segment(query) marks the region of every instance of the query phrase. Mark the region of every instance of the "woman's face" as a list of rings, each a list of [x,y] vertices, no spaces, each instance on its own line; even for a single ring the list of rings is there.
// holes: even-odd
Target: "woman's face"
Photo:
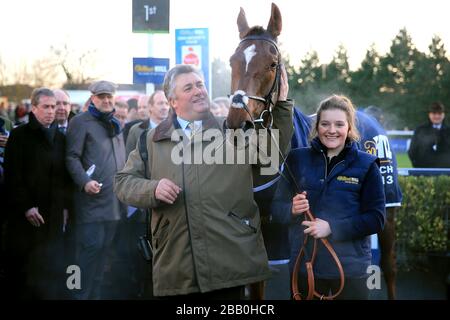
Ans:
[[[326,146],[328,150],[328,154],[330,157],[330,154],[334,156],[338,154],[344,148],[345,144],[348,134],[349,130],[349,126],[346,114],[344,111],[337,109],[333,109],[329,110],[321,111],[321,118],[318,124],[318,136],[322,144]]]

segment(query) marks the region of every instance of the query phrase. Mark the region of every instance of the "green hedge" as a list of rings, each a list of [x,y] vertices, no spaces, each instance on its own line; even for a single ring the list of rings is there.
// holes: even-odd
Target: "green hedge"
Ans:
[[[399,179],[403,194],[403,199],[402,206],[396,216],[397,249],[399,247],[409,253],[447,252],[449,247],[448,228],[448,216],[450,212],[450,176],[442,176],[428,177],[400,176]]]

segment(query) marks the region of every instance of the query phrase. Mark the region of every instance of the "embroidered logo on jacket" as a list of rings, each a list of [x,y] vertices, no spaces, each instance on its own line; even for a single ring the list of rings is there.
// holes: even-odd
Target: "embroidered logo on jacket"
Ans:
[[[359,184],[359,179],[354,177],[340,176],[338,176],[337,179],[339,181],[341,181],[345,183],[352,184]]]

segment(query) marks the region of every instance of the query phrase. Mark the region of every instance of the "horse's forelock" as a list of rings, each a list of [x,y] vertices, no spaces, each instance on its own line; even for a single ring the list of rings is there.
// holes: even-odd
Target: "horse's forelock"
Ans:
[[[250,28],[246,35],[244,36],[255,36],[263,35],[267,34],[267,32],[263,27],[259,26],[255,26],[251,28]]]

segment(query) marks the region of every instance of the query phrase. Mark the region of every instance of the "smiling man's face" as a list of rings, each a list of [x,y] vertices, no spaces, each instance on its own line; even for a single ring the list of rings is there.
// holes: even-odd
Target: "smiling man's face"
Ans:
[[[186,120],[191,121],[202,119],[209,110],[209,98],[203,79],[195,73],[184,73],[176,77],[175,84],[174,97],[169,99],[170,104],[174,109],[177,115]]]

